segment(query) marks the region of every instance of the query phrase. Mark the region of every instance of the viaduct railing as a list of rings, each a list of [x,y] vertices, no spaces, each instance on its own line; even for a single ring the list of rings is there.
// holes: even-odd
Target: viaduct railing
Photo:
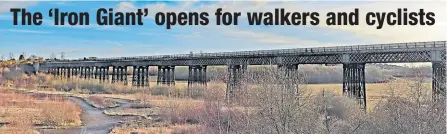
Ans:
[[[235,89],[240,89],[240,81],[247,69],[247,65],[276,65],[288,74],[292,74],[297,73],[299,64],[343,64],[343,94],[359,99],[360,104],[366,108],[365,64],[370,63],[411,62],[431,62],[433,70],[433,96],[435,100],[440,96],[445,96],[446,80],[446,41],[434,41],[430,42],[417,42],[350,46],[344,46],[271,50],[208,53],[169,55],[106,58],[99,58],[91,60],[79,60],[49,61],[34,66],[41,72],[46,72],[56,76],[65,78],[78,77],[85,79],[97,79],[114,83],[120,81],[127,85],[128,74],[127,69],[132,66],[132,85],[139,87],[149,86],[149,66],[158,66],[157,80],[157,84],[175,85],[175,66],[189,66],[188,88],[196,84],[206,85],[207,79],[207,66],[220,65],[224,65],[228,66],[227,96],[233,96]]]

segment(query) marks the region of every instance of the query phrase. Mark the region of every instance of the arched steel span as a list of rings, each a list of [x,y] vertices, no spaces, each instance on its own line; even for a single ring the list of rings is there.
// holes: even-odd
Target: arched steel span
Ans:
[[[191,86],[195,84],[206,84],[206,70],[207,66],[225,65],[228,66],[229,76],[227,91],[228,94],[232,93],[238,84],[242,73],[244,73],[248,65],[277,65],[285,68],[288,73],[296,71],[299,64],[343,64],[343,93],[358,99],[365,108],[366,106],[365,73],[365,64],[370,63],[398,63],[421,62],[431,62],[433,69],[433,93],[435,98],[440,95],[445,95],[446,75],[445,69],[446,65],[446,41],[433,41],[429,42],[415,42],[348,46],[288,49],[230,52],[165,55],[130,57],[106,58],[100,58],[92,60],[80,60],[48,61],[37,65],[39,71],[51,73],[57,76],[70,77],[76,76],[84,79],[95,78],[100,79],[103,81],[108,81],[111,74],[111,82],[123,81],[127,85],[127,75],[132,75],[132,84],[135,86],[149,86],[148,66],[158,66],[158,75],[157,84],[175,85],[174,76],[175,66],[189,66],[189,72],[188,85]],[[133,66],[133,72],[129,74],[126,69]]]

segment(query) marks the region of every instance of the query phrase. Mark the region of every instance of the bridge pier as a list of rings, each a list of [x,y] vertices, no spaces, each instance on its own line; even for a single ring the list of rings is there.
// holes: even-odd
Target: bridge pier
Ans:
[[[285,88],[286,89],[292,91],[297,95],[298,93],[298,86],[299,82],[298,71],[298,64],[286,64],[284,65],[278,65],[279,73],[281,73],[279,79],[275,80],[280,84],[282,84]]]
[[[48,68],[47,73],[53,75],[54,75],[53,70],[55,68]]]
[[[196,84],[199,85],[204,85],[206,86],[207,81],[206,77],[207,67],[206,65],[199,65],[197,66],[189,66],[188,84],[188,87],[191,87]]]
[[[85,74],[85,78],[86,80],[91,78],[92,72],[92,68],[90,67],[86,67],[85,69],[86,73]]]
[[[119,66],[118,68],[117,66],[117,76],[116,76],[118,81],[123,82],[124,85],[127,85],[128,84],[127,75],[127,66],[122,66],[124,67]]]
[[[87,77],[87,68],[85,67],[83,67],[81,71],[82,71],[81,79],[82,78],[85,80]]]
[[[298,64],[287,64],[285,65],[278,65],[279,70],[285,74],[283,75],[287,78],[290,78],[288,77],[292,78],[296,76],[297,76],[298,66]]]
[[[65,78],[70,79],[72,74],[71,73],[71,68],[69,67],[66,68],[67,76],[66,74],[67,77]]]
[[[60,76],[60,67],[56,67],[55,70],[55,75],[53,76],[58,77]]]
[[[111,67],[107,66],[105,67],[104,68],[104,80],[102,80],[108,83],[110,82],[109,75],[109,68]]]
[[[95,79],[99,81],[101,83],[103,79],[103,70],[104,72],[103,67],[94,67],[96,68],[95,75]]]
[[[149,86],[149,76],[148,71],[149,73],[149,67],[147,66],[133,66],[133,74],[132,85],[138,87],[144,87]]]
[[[93,72],[94,78],[95,80],[99,78],[98,77],[99,67],[93,67]]]
[[[99,77],[100,75],[99,80],[101,82],[105,82],[105,75],[106,71],[105,73],[105,67],[100,67],[99,70]]]
[[[228,79],[226,93],[226,97],[229,102],[235,95],[234,92],[238,92],[235,90],[242,90],[243,86],[241,86],[242,82],[243,75],[244,75],[247,69],[247,65],[229,65],[228,68]]]
[[[84,70],[83,72],[84,68],[85,67],[80,67],[79,70],[79,78],[82,79],[84,74]]]
[[[175,66],[158,66],[157,86],[158,85],[162,85],[164,84],[169,86],[173,85],[171,86],[175,85]]]
[[[73,67],[72,72],[73,70],[73,77],[74,79],[78,77],[78,71],[79,67]]]
[[[111,73],[112,76],[111,83],[115,83],[117,78],[117,67],[116,66],[112,66],[112,75]]]
[[[446,65],[445,61],[443,62],[432,62],[432,86],[433,100],[436,101],[446,96]]]
[[[64,67],[62,69],[62,75],[61,79],[67,78],[67,69],[68,68]]]
[[[366,110],[366,90],[365,85],[366,87],[365,78],[365,63],[349,63],[347,64],[343,64],[343,94],[350,97],[356,98],[360,104],[363,109]]]

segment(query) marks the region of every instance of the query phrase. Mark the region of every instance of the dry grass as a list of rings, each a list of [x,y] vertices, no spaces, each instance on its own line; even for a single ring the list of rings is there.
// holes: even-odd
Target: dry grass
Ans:
[[[196,125],[169,125],[171,126],[162,127],[158,127],[138,128],[127,128],[121,127],[113,128],[110,134],[134,134],[138,133],[149,134],[198,134],[202,133],[200,126]]]
[[[26,95],[13,92],[9,90],[0,89],[0,121],[4,123],[10,123],[3,127],[2,126],[2,131],[13,131],[18,130],[14,128],[23,128],[23,130],[31,129],[35,125],[40,124],[49,127],[60,127],[77,126],[81,125],[81,121],[80,117],[81,113],[81,108],[74,103],[61,97],[46,95],[38,94],[40,95]],[[32,132],[27,130],[26,132]]]
[[[35,130],[29,128],[15,127],[1,127],[0,129],[0,133],[5,134],[39,134],[39,132]]]
[[[151,116],[156,116],[160,114],[160,109],[158,108],[141,108],[137,109],[133,108],[125,108],[127,109],[117,110],[106,110],[105,109],[104,114],[108,115],[119,116],[139,116],[147,118]]]
[[[83,97],[84,100],[88,103],[94,107],[99,108],[107,108],[116,107],[120,105],[120,104],[110,99],[102,97],[96,96],[89,96],[87,97]]]

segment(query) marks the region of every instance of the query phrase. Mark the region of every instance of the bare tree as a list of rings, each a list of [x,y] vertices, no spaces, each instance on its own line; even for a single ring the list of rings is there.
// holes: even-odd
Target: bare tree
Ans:
[[[66,53],[65,52],[61,52],[60,55],[60,59],[63,60],[64,60],[66,55],[65,56]]]
[[[38,59],[39,58],[35,55],[32,55],[28,58],[33,61]]]
[[[412,70],[412,76],[417,76],[415,80],[402,80],[393,82],[387,89],[392,91],[386,98],[386,100],[378,104],[370,115],[370,122],[367,128],[367,133],[446,133],[446,128],[445,124],[446,120],[445,115],[445,101],[432,101],[430,95],[431,88],[424,82],[420,68],[415,70]]]
[[[51,55],[50,54],[50,59],[56,59],[56,55],[53,51]]]
[[[14,55],[11,51],[9,54],[9,60],[11,60],[15,59],[14,56]]]

